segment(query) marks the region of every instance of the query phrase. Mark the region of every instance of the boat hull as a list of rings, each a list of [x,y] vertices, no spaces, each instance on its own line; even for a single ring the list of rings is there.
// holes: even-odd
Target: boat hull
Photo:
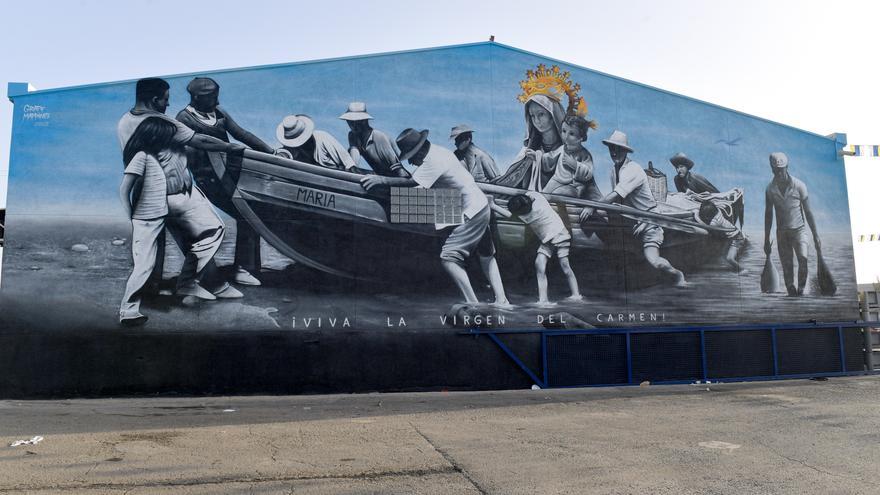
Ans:
[[[409,288],[432,288],[450,285],[438,257],[448,231],[437,231],[431,224],[398,224],[389,222],[389,189],[381,188],[368,192],[357,182],[361,176],[249,152],[244,161],[234,202],[245,217],[269,243],[283,254],[318,270],[350,280]],[[661,276],[644,261],[641,244],[631,235],[633,220],[611,215],[609,221],[593,221],[582,229],[578,221],[579,208],[569,206],[567,210],[573,237],[570,259],[581,283],[599,283],[610,288],[629,288],[656,284]],[[534,286],[534,261],[539,242],[527,227],[517,220],[495,219],[491,227],[504,282],[509,286]],[[690,271],[719,256],[724,246],[723,239],[667,229],[661,254],[682,270]]]

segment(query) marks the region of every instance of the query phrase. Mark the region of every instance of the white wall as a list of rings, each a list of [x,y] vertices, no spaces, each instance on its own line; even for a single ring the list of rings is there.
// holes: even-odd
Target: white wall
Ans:
[[[853,244],[857,281],[860,285],[880,281],[880,216],[878,212],[880,208],[880,163],[879,157],[846,157],[845,161],[853,240]],[[875,241],[869,241],[871,233],[875,235]],[[861,235],[865,235],[865,241],[860,241]]]

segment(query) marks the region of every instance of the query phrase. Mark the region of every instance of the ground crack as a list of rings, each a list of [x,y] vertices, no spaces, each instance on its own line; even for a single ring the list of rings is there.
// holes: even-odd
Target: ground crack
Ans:
[[[347,475],[282,476],[223,476],[207,478],[174,480],[137,483],[113,483],[109,482],[99,483],[65,483],[54,485],[21,485],[10,487],[0,487],[0,493],[21,493],[22,491],[92,489],[123,489],[171,487],[222,485],[232,483],[258,483],[304,481],[329,480],[373,480],[388,477],[398,477],[402,476],[419,477],[442,474],[448,474],[461,471],[453,467],[438,469],[408,469],[389,471],[369,472]]]
[[[830,476],[855,481],[859,481],[871,485],[878,486],[878,484],[862,478],[858,477],[849,476],[828,471],[812,465],[803,460],[790,457],[760,442],[755,442],[757,443],[776,455],[791,462],[799,464],[818,473]]]
[[[452,456],[442,449],[440,448],[417,427],[411,423],[410,424],[414,431],[418,434],[438,453],[450,464],[455,471],[459,473],[482,495],[486,495],[489,493],[479,485],[464,468],[459,465]]]
[[[95,462],[87,471],[82,477],[82,481],[85,482],[85,480],[90,474],[93,470],[97,468],[100,463],[101,462]]]

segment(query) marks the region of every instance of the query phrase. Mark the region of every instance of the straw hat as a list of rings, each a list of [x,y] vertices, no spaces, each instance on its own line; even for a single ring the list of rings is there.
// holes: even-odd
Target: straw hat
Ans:
[[[465,124],[460,124],[460,125],[453,127],[450,134],[449,139],[453,140],[459,135],[465,133],[472,133],[475,131],[471,127]]]
[[[347,111],[340,116],[340,119],[348,121],[356,121],[372,119],[373,118],[366,110],[366,106],[364,102],[350,102]]]
[[[286,116],[276,128],[276,137],[281,144],[291,147],[298,147],[305,143],[312,135],[314,130],[314,122],[306,115],[299,114]]]
[[[635,152],[628,144],[628,139],[626,134],[616,129],[609,138],[601,141],[607,146],[617,146],[626,150],[629,152]]]

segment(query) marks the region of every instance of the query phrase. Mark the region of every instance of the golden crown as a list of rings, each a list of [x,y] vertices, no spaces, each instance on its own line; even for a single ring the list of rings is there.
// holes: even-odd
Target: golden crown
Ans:
[[[539,64],[536,71],[526,70],[527,79],[519,82],[523,92],[516,98],[522,103],[526,103],[533,95],[544,95],[561,103],[563,96],[567,96],[568,102],[567,113],[577,115],[585,118],[589,109],[583,97],[579,97],[578,93],[581,88],[580,84],[572,83],[569,71],[562,72],[558,66],[554,65],[549,69],[543,64]]]

